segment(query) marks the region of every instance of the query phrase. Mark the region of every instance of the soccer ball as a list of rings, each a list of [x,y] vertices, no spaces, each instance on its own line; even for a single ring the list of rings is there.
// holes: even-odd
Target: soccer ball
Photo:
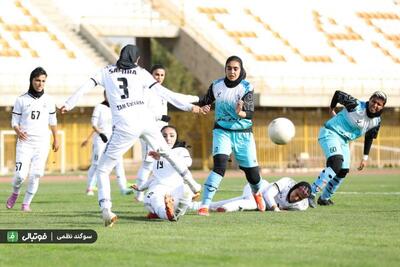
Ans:
[[[289,119],[281,117],[282,118],[277,118],[275,119],[269,124],[268,129],[268,133],[270,138],[275,144],[282,145],[287,144],[295,135],[295,127],[294,125]]]

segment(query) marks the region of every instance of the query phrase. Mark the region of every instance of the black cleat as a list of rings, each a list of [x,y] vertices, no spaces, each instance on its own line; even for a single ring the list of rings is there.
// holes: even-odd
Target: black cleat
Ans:
[[[315,196],[314,195],[310,195],[308,199],[309,206],[312,208],[316,208],[317,204],[316,206],[315,200]]]
[[[334,205],[334,202],[332,200],[328,199],[329,200],[323,199],[320,197],[319,196],[317,203],[322,206],[327,206]]]

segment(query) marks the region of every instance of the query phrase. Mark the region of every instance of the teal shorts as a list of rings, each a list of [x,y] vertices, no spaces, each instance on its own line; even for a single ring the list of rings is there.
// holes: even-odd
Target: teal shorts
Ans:
[[[229,155],[233,152],[236,160],[238,164],[242,167],[249,168],[258,166],[256,150],[255,142],[254,137],[252,132],[244,132],[228,131],[220,129],[213,129],[213,156],[220,154]]]
[[[334,155],[342,155],[344,160],[342,166],[343,169],[350,169],[350,154],[349,143],[340,136],[335,132],[329,129],[323,127],[320,129],[318,141],[324,153],[324,154],[327,159]]]

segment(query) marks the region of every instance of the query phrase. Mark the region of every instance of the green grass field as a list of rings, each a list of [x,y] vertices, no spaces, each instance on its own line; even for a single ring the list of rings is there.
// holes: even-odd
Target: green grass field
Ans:
[[[176,223],[165,221],[148,221],[144,217],[147,213],[141,205],[133,202],[133,196],[121,196],[114,181],[112,185],[113,189],[113,210],[120,218],[117,224],[112,228],[103,227],[97,203],[97,197],[88,197],[84,195],[85,185],[84,181],[74,180],[62,182],[42,182],[32,205],[33,213],[23,213],[19,210],[22,199],[21,196],[13,210],[7,210],[4,204],[0,204],[0,229],[94,229],[99,236],[95,244],[0,244],[0,266],[307,266],[364,266],[397,266],[400,261],[400,175],[391,175],[369,175],[348,177],[335,199],[336,205],[331,207],[320,207],[302,212],[262,213],[256,212],[214,213],[209,217],[200,217],[191,212]],[[215,200],[232,197],[239,195],[244,184],[244,179],[233,179],[225,178]],[[4,203],[10,193],[10,184],[2,182],[0,186],[0,201]]]

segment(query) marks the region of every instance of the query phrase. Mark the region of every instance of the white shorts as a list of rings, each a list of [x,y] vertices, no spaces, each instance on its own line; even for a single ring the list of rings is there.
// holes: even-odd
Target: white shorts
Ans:
[[[17,176],[25,178],[27,177],[28,173],[32,175],[43,176],[49,152],[50,147],[50,143],[47,139],[45,142],[32,144],[32,143],[22,141],[18,141],[16,147],[16,167],[15,171]]]
[[[100,140],[97,140],[100,138],[96,138],[93,140],[92,149],[92,165],[97,165],[99,161],[100,157],[103,153],[106,146],[106,145],[107,144]]]
[[[145,125],[133,127],[128,131],[119,128],[115,126],[112,134],[105,148],[104,153],[110,158],[116,160],[122,157],[126,151],[128,151],[137,141],[139,137],[147,142],[154,151],[169,151],[170,149],[168,145],[164,139],[156,124],[152,123],[151,125]]]

